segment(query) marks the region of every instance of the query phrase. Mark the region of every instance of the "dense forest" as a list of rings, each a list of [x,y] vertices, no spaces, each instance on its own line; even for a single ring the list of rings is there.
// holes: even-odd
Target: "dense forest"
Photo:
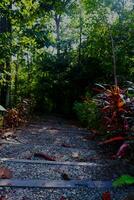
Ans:
[[[53,112],[67,114],[73,113],[74,102],[81,100],[88,90],[91,96],[94,83],[113,84],[123,85],[126,80],[134,81],[134,11],[134,0],[48,0],[2,0],[0,3],[0,104],[6,107],[14,107],[24,99],[29,99],[32,103],[34,111]]]

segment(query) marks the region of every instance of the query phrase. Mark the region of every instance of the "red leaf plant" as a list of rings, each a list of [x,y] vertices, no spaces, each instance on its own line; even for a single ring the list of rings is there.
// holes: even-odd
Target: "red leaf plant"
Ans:
[[[104,88],[106,87],[101,87],[101,93],[97,95],[95,99],[98,104],[99,107],[102,115],[102,125],[104,130],[109,131],[115,131],[119,130],[123,132],[121,133],[127,133],[130,129],[131,131],[131,126],[129,122],[130,117],[132,121],[133,116],[134,106],[134,102],[133,98],[128,98],[128,94],[126,89],[121,89],[117,86],[112,86],[108,88],[110,89]],[[101,85],[97,84],[97,87]],[[102,88],[103,88],[103,92],[102,93]]]
[[[122,129],[126,128],[126,120],[124,124],[122,116],[126,111],[125,108],[125,102],[124,98],[122,94],[122,90],[117,86],[114,86],[110,88],[112,89],[106,89],[104,92],[104,99],[105,97],[104,105],[101,109],[101,110],[103,114],[103,121],[104,127],[108,130],[112,128],[116,130],[117,129]],[[125,123],[125,128],[124,126]]]
[[[134,101],[132,97],[132,99],[128,97],[128,92],[129,88],[127,89],[121,89],[117,86],[112,86],[108,88],[104,87],[99,84],[95,86],[100,87],[100,94],[96,96],[96,103],[97,101],[99,107],[102,114],[102,124],[103,130],[107,133],[106,138],[105,140],[99,143],[100,144],[111,144],[119,142],[124,142],[128,140],[132,140],[134,139],[133,135],[131,135],[133,131],[132,130],[131,128],[132,126],[130,122],[133,121]],[[125,142],[119,149],[117,153],[114,157],[117,158],[121,158],[125,157],[128,146]],[[97,90],[94,91],[99,91],[99,89]],[[131,119],[130,121],[129,123],[129,119]]]

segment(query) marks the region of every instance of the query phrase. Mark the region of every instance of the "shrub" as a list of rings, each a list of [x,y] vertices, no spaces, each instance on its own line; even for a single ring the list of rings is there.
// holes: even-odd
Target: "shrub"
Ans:
[[[4,116],[4,121],[5,127],[7,127],[10,128],[8,127],[12,128],[17,127],[19,124],[21,120],[19,116],[19,113],[17,109],[13,108],[11,109],[6,110],[8,111],[5,117]]]
[[[133,156],[133,150],[129,147],[131,146],[130,144],[134,139],[133,129],[132,129],[134,122],[134,102],[133,95],[132,91],[134,91],[133,84],[131,87],[122,89],[117,86],[110,86],[105,87],[102,85],[96,84],[97,88],[95,88],[95,91],[100,92],[100,94],[96,96],[96,102],[98,102],[102,116],[102,124],[104,128],[106,134],[104,140],[99,144],[112,145],[112,150],[116,148],[117,146],[118,150],[116,150],[116,154],[112,157],[115,158],[122,158],[126,157],[128,150],[132,151],[128,153]],[[131,95],[130,93],[131,90]]]
[[[29,117],[31,108],[31,104],[30,106],[31,102],[27,99],[24,100],[20,103],[18,104],[16,108],[7,109],[8,112],[7,113],[4,118],[4,123],[5,127],[9,128],[13,128],[17,127],[22,124],[25,124],[27,121]]]
[[[109,88],[107,88],[98,84],[96,85],[100,87],[100,94],[96,96],[96,102],[97,102],[101,112],[103,121],[103,125],[106,131],[110,131],[115,130],[115,131],[119,130],[123,132],[130,130],[133,123],[133,113],[134,105],[133,96],[132,98],[128,97],[128,88],[122,89],[117,86],[109,86]],[[132,122],[130,125],[130,121]]]
[[[98,107],[95,101],[91,100],[88,98],[87,98],[83,101],[85,102],[75,102],[74,107],[74,111],[75,111],[78,118],[82,125],[87,127],[90,128],[97,128],[95,127],[99,128],[100,124],[100,113],[98,109]]]

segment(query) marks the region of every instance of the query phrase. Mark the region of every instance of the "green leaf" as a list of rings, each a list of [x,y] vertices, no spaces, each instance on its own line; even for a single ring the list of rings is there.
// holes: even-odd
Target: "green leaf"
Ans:
[[[127,175],[122,175],[122,176],[118,178],[114,181],[113,181],[112,185],[115,187],[118,187],[126,185],[130,185],[134,184],[134,177]]]

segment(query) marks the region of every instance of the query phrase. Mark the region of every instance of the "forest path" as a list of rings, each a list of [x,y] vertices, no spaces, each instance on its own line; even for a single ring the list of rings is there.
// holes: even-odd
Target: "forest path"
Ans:
[[[102,193],[109,191],[111,195],[111,200],[124,200],[128,194],[134,191],[133,187],[112,188],[112,180],[120,175],[125,174],[134,175],[134,167],[123,161],[113,161],[108,159],[105,155],[102,149],[98,146],[97,142],[85,138],[91,134],[88,130],[87,130],[74,125],[70,122],[58,117],[46,117],[48,118],[41,119],[35,122],[31,122],[27,127],[17,130],[15,139],[5,140],[1,141],[2,145],[0,147],[0,166],[6,167],[12,171],[12,178],[8,180],[0,179],[0,196],[3,195],[9,200],[77,200],[102,200]]]

